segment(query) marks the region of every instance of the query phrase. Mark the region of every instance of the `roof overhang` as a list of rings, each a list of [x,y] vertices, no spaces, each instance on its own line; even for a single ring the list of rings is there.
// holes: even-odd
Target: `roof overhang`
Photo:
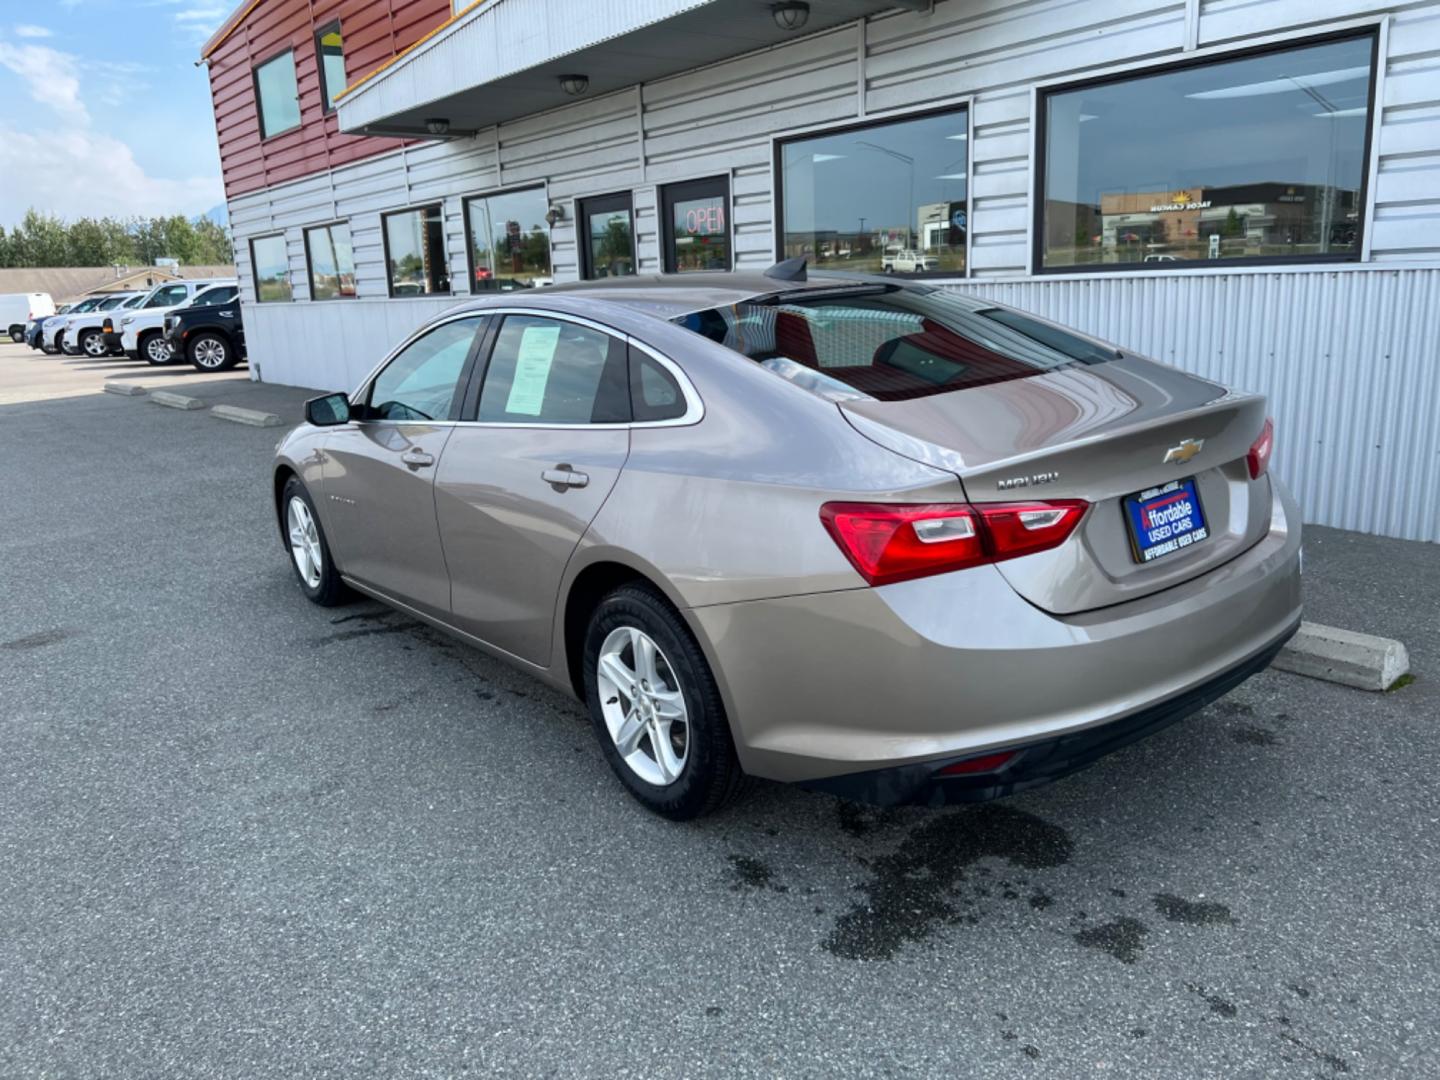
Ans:
[[[800,32],[783,29],[775,17],[772,0],[602,0],[570,5],[563,20],[552,20],[553,0],[482,0],[406,52],[349,87],[338,99],[340,129],[345,132],[410,138],[436,136],[426,122],[443,118],[450,136],[469,134],[498,123],[577,101],[561,85],[562,76],[583,75],[588,82],[586,98],[654,80],[838,26],[888,9],[917,7],[915,0],[811,0],[807,24]]]

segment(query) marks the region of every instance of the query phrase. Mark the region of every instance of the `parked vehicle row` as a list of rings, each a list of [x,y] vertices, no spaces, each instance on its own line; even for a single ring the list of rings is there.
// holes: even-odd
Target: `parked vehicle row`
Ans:
[[[26,321],[11,328],[11,338],[39,351],[100,359],[122,355],[162,367],[181,357],[203,372],[228,370],[246,357],[237,281],[233,278],[167,282],[147,291],[107,292],[86,297],[57,311],[27,299]],[[6,317],[0,306],[0,322]]]

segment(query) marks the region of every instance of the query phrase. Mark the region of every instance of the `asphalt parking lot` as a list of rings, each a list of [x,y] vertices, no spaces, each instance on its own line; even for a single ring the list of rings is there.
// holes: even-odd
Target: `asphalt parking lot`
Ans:
[[[1382,696],[1267,671],[1203,713],[1054,786],[983,807],[883,812],[760,782],[737,807],[698,824],[673,825],[647,815],[613,782],[577,704],[373,602],[327,611],[307,604],[294,584],[268,508],[268,460],[278,434],[115,396],[36,394],[0,408],[0,702],[0,1076],[526,1076],[1409,1077],[1432,1074],[1440,1019],[1440,796],[1440,549],[1319,529],[1309,532],[1306,569],[1311,619],[1404,639],[1418,680]],[[253,385],[243,376],[208,383],[202,395],[297,414],[304,392]],[[0,344],[0,394],[19,368],[58,361]]]

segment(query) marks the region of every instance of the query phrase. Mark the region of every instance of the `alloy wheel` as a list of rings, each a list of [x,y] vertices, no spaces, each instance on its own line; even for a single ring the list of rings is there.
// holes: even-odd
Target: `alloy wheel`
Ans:
[[[214,338],[203,338],[195,344],[193,357],[196,365],[207,370],[216,370],[224,364],[226,359],[225,347],[223,343]]]
[[[635,627],[618,627],[607,635],[597,658],[597,684],[604,721],[621,759],[634,774],[648,783],[662,788],[678,780],[687,762],[690,738],[688,714],[677,675],[653,639]]]
[[[302,580],[309,589],[316,589],[320,584],[323,565],[323,555],[315,522],[307,504],[300,497],[291,497],[287,509],[287,527],[292,557]]]
[[[169,346],[159,334],[150,338],[146,345],[147,358],[154,364],[164,364],[169,361],[171,351]]]
[[[108,350],[101,335],[97,333],[93,333],[86,336],[82,342],[83,351],[92,358],[99,358],[105,356]]]

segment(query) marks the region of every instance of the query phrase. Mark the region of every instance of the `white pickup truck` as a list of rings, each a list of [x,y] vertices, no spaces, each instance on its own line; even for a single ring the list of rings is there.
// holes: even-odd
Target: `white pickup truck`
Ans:
[[[206,295],[215,290],[212,296],[215,302],[223,302],[234,297],[239,289],[235,278],[174,281],[158,286],[134,308],[116,320],[112,316],[111,329],[105,333],[105,343],[112,347],[116,345],[131,359],[144,359],[152,365],[166,365],[173,359],[172,350],[163,333],[164,316],[171,310],[205,300]]]
[[[885,254],[882,258],[882,271],[887,272],[925,272],[938,268],[938,258],[913,249],[903,249],[892,253]]]

